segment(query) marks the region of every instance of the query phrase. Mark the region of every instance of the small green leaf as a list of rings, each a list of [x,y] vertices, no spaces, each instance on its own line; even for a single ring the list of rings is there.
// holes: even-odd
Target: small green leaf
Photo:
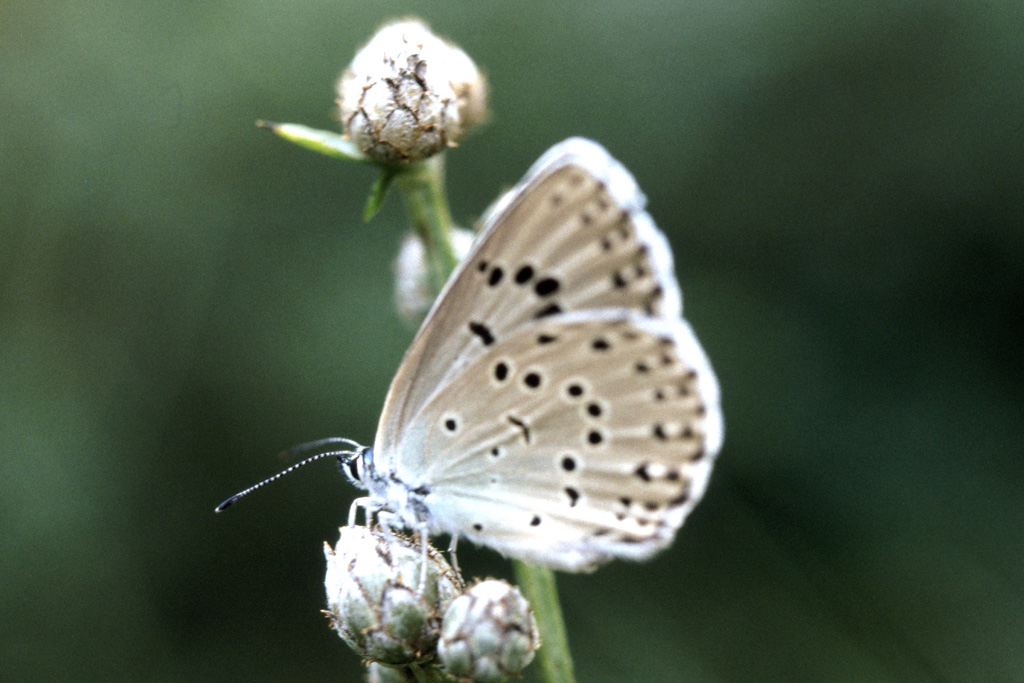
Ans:
[[[371,189],[371,192],[367,200],[363,213],[364,222],[369,222],[376,214],[380,209],[386,196],[387,191],[398,172],[396,169],[389,167],[382,167],[381,172]]]
[[[372,161],[353,142],[339,133],[316,129],[299,124],[277,123],[260,120],[255,125],[269,130],[289,141],[311,150],[333,157],[364,163]]]

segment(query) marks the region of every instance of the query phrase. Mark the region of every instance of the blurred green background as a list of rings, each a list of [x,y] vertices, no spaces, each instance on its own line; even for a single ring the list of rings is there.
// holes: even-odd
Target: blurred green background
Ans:
[[[253,127],[257,117],[332,128],[333,80],[381,21],[415,12],[464,48],[490,76],[491,122],[448,155],[452,213],[466,226],[549,145],[573,134],[596,138],[631,169],[648,195],[650,212],[674,245],[688,312],[723,384],[727,440],[707,495],[671,549],[647,564],[615,563],[591,575],[559,577],[580,681],[1024,680],[1024,8],[1019,1],[500,2],[35,2],[7,0],[0,11],[0,678],[6,680],[358,680],[358,660],[324,624],[322,540],[334,541],[354,492],[330,464],[308,469],[217,517],[215,503],[283,466],[276,453],[299,442],[335,434],[371,443],[384,392],[412,334],[391,308],[391,264],[405,224],[397,195],[369,226],[359,220],[372,172],[302,150]],[[509,575],[509,565],[491,552],[466,548],[459,556],[470,574]]]

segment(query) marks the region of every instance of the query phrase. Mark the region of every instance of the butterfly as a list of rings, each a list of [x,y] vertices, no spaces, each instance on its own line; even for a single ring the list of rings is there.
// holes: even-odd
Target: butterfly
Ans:
[[[645,559],[667,546],[703,494],[724,435],[718,383],[706,355],[688,323],[681,318],[681,295],[668,242],[644,209],[646,200],[630,173],[598,143],[572,137],[550,148],[488,212],[474,243],[431,308],[400,365],[388,391],[373,446],[342,452],[338,459],[350,480],[368,494],[356,502],[392,516],[405,526],[431,534],[448,533],[490,547],[510,557],[564,571],[589,571],[615,558]],[[347,441],[331,438],[315,444]]]

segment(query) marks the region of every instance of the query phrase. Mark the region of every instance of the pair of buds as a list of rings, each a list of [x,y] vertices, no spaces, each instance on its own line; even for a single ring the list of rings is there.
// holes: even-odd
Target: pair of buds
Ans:
[[[371,667],[371,680],[415,680],[408,671],[409,667],[435,668],[461,680],[496,683],[519,675],[532,660],[539,645],[536,623],[529,605],[518,589],[504,581],[484,580],[467,588],[461,577],[433,546],[424,554],[422,544],[394,531],[385,532],[361,526],[342,526],[339,541],[334,549],[325,543],[327,614],[335,631],[364,659],[377,664]]]

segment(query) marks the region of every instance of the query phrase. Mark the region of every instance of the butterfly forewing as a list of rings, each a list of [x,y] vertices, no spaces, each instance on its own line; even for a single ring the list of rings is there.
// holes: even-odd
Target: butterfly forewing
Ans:
[[[465,365],[529,321],[569,312],[612,308],[674,318],[680,314],[680,296],[672,268],[672,256],[665,239],[643,209],[645,199],[629,173],[594,142],[572,138],[552,148],[491,211],[471,251],[454,274],[422,326],[392,384],[378,431],[378,458],[392,455],[391,442],[433,392],[453,380]]]

